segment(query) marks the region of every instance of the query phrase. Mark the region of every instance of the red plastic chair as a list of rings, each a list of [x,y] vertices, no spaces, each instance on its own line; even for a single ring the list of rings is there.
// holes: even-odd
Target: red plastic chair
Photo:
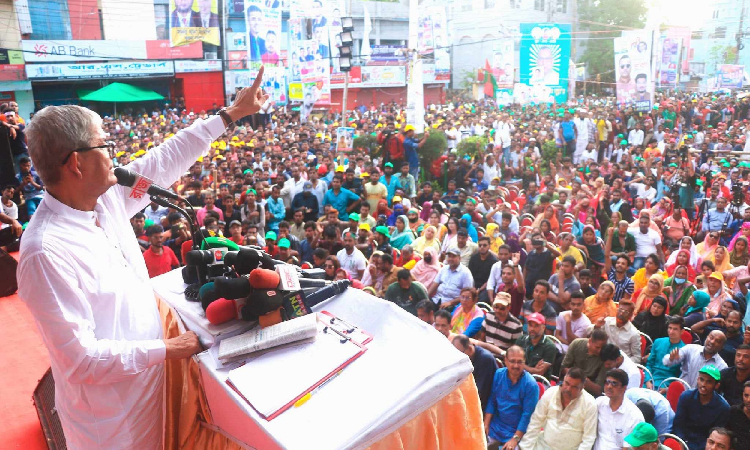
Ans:
[[[538,381],[537,380],[537,384],[539,388],[539,398],[540,400],[546,390],[546,388],[542,382]]]
[[[534,219],[533,215],[527,214],[523,214],[521,217],[521,221],[520,225],[523,226],[528,227],[532,226]]]
[[[699,336],[695,333],[688,327],[687,328],[686,326],[681,335],[681,339],[685,345],[695,343],[700,341],[700,340]]]
[[[669,383],[667,390],[666,398],[669,402],[672,408],[676,413],[676,410],[679,398],[682,393],[691,388],[689,384],[683,380],[679,378],[674,377],[670,377],[662,381],[659,387],[660,388],[666,384],[664,383]]]
[[[659,440],[661,440],[663,445],[667,447],[671,450],[688,450],[688,446],[682,439],[677,436],[670,433],[666,433],[659,436]]]
[[[647,335],[641,332],[639,332],[641,341],[641,355],[643,359],[647,353],[647,352],[652,345],[653,343],[650,337]]]

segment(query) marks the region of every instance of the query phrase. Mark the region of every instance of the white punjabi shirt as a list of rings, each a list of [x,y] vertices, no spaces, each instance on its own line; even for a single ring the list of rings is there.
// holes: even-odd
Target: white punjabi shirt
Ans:
[[[131,189],[115,185],[98,198],[94,211],[80,211],[61,203],[51,195],[45,196],[33,217],[22,241],[18,274],[20,296],[32,313],[50,355],[52,372],[56,383],[56,405],[69,449],[162,449],[162,419],[165,348],[160,318],[144,260],[128,218],[149,204],[149,197],[145,194],[140,200],[128,198]],[[222,119],[217,116],[199,121],[127,166],[129,170],[142,174],[163,186],[169,186],[200,156],[208,150],[211,142],[226,131]]]
[[[597,408],[595,400],[588,392],[582,391],[579,397],[569,403],[563,410],[560,389],[559,385],[548,389],[541,397],[532,415],[527,431],[518,446],[522,450],[591,450],[596,440],[597,428]]]
[[[625,447],[624,438],[631,433],[637,424],[645,420],[639,408],[628,398],[624,397],[621,405],[616,411],[612,411],[609,398],[605,396],[601,396],[596,399],[596,403],[598,412],[598,425],[597,440],[592,450],[620,450]]]

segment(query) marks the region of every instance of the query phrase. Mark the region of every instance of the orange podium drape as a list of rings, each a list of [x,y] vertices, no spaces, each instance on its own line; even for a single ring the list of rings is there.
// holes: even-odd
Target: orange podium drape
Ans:
[[[412,449],[429,450],[460,448],[464,450],[485,449],[486,445],[481,408],[473,377],[469,376],[451,393],[383,439],[369,447],[370,450],[408,450]],[[166,401],[164,446],[165,450],[240,450],[242,446],[213,426],[207,402],[201,383],[198,365],[194,359],[166,361],[165,366]],[[157,296],[157,303],[163,325],[165,339],[179,336],[184,328],[177,313],[167,303]]]

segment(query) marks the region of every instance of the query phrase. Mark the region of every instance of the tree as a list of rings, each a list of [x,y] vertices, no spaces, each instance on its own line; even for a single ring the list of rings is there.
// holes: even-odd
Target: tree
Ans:
[[[587,64],[587,73],[593,76],[601,74],[601,82],[614,83],[615,79],[614,62],[614,38],[620,36],[621,30],[632,28],[639,29],[644,26],[647,9],[645,0],[582,0],[578,7],[579,15],[579,21],[582,31],[589,31],[591,39],[587,41],[586,48],[580,60]]]
[[[736,61],[737,51],[736,47],[731,45],[725,45],[715,44],[709,51],[709,56],[710,60],[714,63],[716,70],[718,65],[723,64],[732,64]]]

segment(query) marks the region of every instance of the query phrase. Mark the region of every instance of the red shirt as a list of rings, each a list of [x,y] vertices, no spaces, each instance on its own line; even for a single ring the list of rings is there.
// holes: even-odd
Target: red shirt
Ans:
[[[166,273],[179,266],[179,263],[174,253],[171,248],[164,245],[162,255],[156,255],[150,246],[143,254],[144,258],[150,278],[152,278]]]

